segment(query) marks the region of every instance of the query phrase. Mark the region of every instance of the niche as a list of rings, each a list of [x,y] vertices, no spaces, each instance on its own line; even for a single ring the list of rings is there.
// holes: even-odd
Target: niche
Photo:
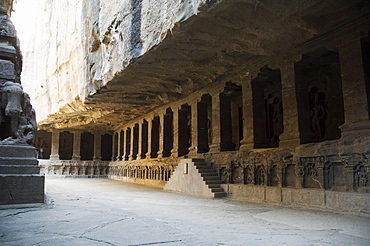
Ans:
[[[323,49],[312,52],[302,55],[302,59],[295,64],[295,74],[296,92],[298,111],[298,120],[301,143],[318,142],[329,140],[338,139],[342,136],[339,128],[344,122],[344,112],[342,86],[339,59],[339,53]]]
[[[253,110],[254,138],[254,148],[264,148],[279,147],[279,137],[282,132],[283,134],[283,119],[282,96],[282,90],[280,70],[274,70],[267,67],[269,66],[265,66],[260,69],[257,77],[252,80]]]
[[[211,130],[212,108],[212,98],[209,94],[206,94],[202,95],[201,99],[198,103],[198,136],[198,153],[205,153],[209,151],[212,138],[211,134]]]
[[[80,149],[81,160],[91,160],[93,159],[94,151],[94,135],[88,132],[85,132],[81,134],[81,138]]]
[[[73,149],[73,138],[74,140],[73,134],[68,131],[65,131],[60,133],[59,144],[59,154],[60,160],[70,160],[72,159]]]
[[[112,135],[110,134],[105,134],[101,136],[101,160],[104,161],[111,161],[112,153]]]

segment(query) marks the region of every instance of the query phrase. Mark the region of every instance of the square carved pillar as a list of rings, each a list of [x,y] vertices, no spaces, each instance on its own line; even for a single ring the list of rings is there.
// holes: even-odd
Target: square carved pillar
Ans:
[[[117,155],[116,157],[117,161],[118,161],[122,160],[122,156],[124,154],[120,152],[122,152],[122,148],[123,144],[121,137],[121,130],[118,130],[118,136],[117,151]]]
[[[50,160],[59,160],[59,149],[60,131],[58,130],[53,130],[52,133],[52,138],[51,151]]]
[[[210,147],[210,152],[212,153],[216,153],[220,152],[221,137],[220,124],[220,92],[218,91],[215,93],[211,93],[212,99],[212,118],[211,125],[212,133],[211,131],[212,141]]]
[[[154,116],[151,116],[148,121],[148,150],[146,154],[146,159],[150,159],[151,158],[152,146],[151,141],[152,143],[152,129]]]
[[[118,146],[116,149],[116,147],[118,144],[118,134],[117,132],[113,132],[112,137],[112,154],[111,159],[112,161],[116,161],[117,160]],[[116,135],[117,133],[117,137],[116,139]]]
[[[253,118],[253,99],[251,81],[251,76],[247,76],[242,82],[242,88],[243,118],[243,139],[239,142],[241,143],[240,150],[243,151],[249,150],[254,148],[254,139]]]
[[[279,147],[296,146],[300,144],[300,136],[298,118],[298,109],[296,93],[294,61],[290,61],[280,66],[281,75],[282,93],[283,119],[283,124],[284,131],[279,137]]]
[[[164,118],[164,114],[160,114],[159,119],[160,117],[159,124],[159,149],[157,153],[159,155],[156,157],[161,158],[163,157],[164,143],[164,123],[165,119]]]
[[[129,128],[131,128],[130,135],[131,133],[130,144],[130,151],[129,160],[134,160],[137,158],[134,158],[134,142],[135,132],[134,134],[135,130],[135,126],[134,124]]]
[[[190,103],[191,109],[191,146],[189,149],[189,154],[192,155],[197,154],[198,150],[198,102],[199,101],[195,100]]]
[[[101,159],[101,132],[95,132],[94,135],[94,153],[93,160],[96,161],[100,161]]]
[[[80,160],[81,158],[80,152],[81,142],[81,131],[73,131],[73,151],[72,160]]]
[[[139,123],[138,134],[138,150],[137,159],[141,159],[143,148],[143,139],[142,141],[143,135],[143,130],[142,132],[143,123],[141,123],[143,122]]]
[[[179,108],[176,108],[176,106],[173,110],[173,148],[171,151],[171,157],[178,157],[179,138]]]
[[[361,40],[358,38],[344,45],[339,48],[340,62],[342,77],[342,83],[345,117],[345,123],[340,127],[342,132],[342,138],[358,133],[363,134],[370,134],[370,125],[368,107],[368,101],[366,91],[365,77],[362,56]]]

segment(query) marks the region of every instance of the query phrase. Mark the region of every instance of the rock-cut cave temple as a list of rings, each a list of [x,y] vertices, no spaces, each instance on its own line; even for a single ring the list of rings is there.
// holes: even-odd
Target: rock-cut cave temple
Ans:
[[[289,1],[263,0],[160,0],[156,1],[142,0],[121,1],[115,0],[38,0],[33,37],[23,47],[25,63],[22,75],[22,84],[28,91],[37,114],[38,126],[35,147],[42,150],[43,159],[38,160],[42,172],[48,175],[91,177],[104,177],[185,192],[190,194],[214,197],[226,195],[232,198],[302,207],[322,208],[337,211],[369,213],[370,139],[370,2],[365,0],[295,0]]]

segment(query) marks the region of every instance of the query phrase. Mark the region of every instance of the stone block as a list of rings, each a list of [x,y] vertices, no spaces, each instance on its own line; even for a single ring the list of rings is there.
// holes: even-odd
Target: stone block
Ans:
[[[37,174],[29,175],[8,175],[0,174],[0,205],[11,204],[41,203],[44,203],[44,175]]]

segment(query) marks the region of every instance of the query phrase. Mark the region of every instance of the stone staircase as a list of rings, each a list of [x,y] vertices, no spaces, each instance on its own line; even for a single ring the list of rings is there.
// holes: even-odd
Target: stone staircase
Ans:
[[[221,180],[216,171],[209,166],[207,164],[204,159],[196,158],[190,159],[182,159],[179,163],[171,177],[164,187],[164,190],[179,192],[196,196],[216,198],[217,197],[223,197],[227,195],[221,186]]]
[[[209,188],[214,195],[214,197],[225,197],[227,194],[223,189],[221,186],[221,180],[217,172],[214,170],[209,166],[207,164],[204,159],[193,159],[194,164],[196,168],[201,175],[205,183]]]

